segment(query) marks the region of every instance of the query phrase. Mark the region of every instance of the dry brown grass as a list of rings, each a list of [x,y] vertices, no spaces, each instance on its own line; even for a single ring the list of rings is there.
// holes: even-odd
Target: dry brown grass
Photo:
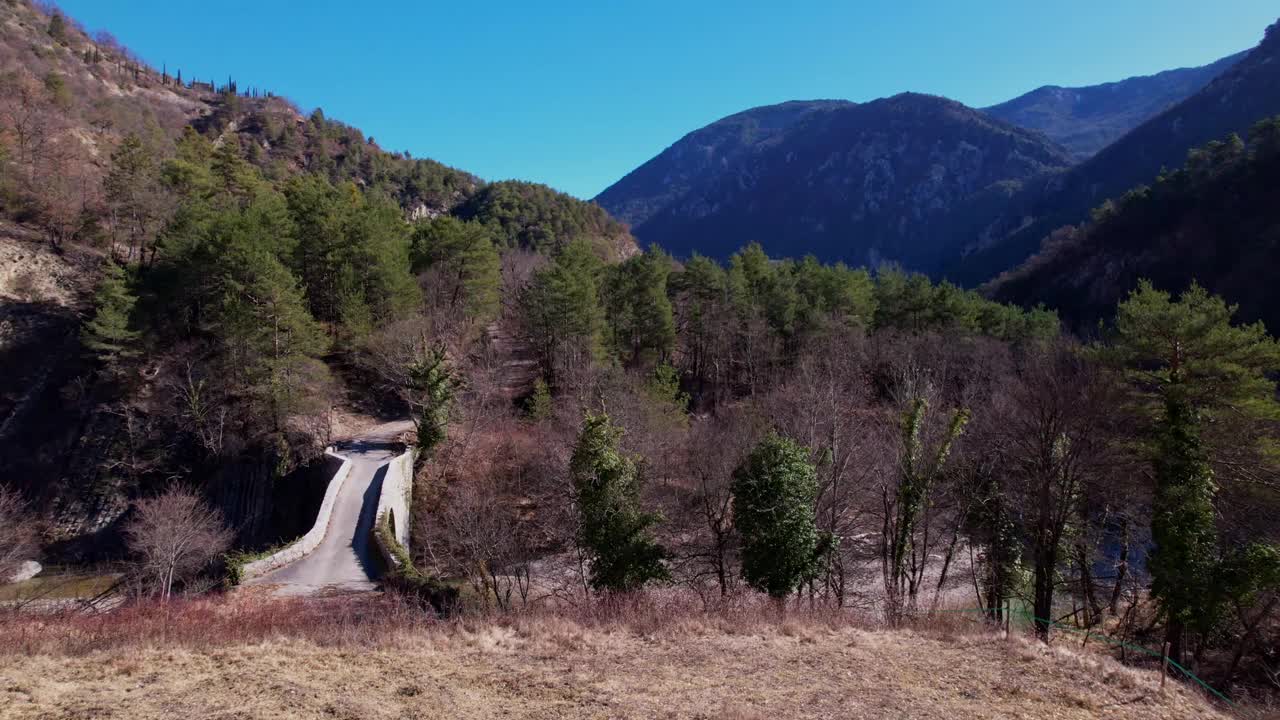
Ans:
[[[892,632],[857,628],[832,616],[791,613],[784,619],[756,607],[707,614],[681,613],[655,605],[597,608],[567,616],[562,612],[435,622],[390,600],[268,601],[252,595],[177,604],[169,613],[153,607],[125,608],[102,619],[78,616],[12,617],[0,620],[0,718],[485,718],[489,717],[876,718],[1221,718],[1197,694],[1173,682],[1161,697],[1156,674],[1124,668],[1109,659],[998,637],[961,626]]]

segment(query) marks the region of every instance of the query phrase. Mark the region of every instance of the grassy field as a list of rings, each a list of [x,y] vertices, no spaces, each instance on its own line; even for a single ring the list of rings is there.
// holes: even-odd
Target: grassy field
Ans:
[[[438,623],[406,622],[370,614],[368,608],[338,614],[301,603],[258,604],[248,610],[228,602],[139,614],[122,613],[117,627],[98,619],[43,622],[0,620],[0,717],[7,718],[649,718],[1081,718],[1223,718],[1198,694],[1172,681],[1161,695],[1157,674],[1123,667],[1108,658],[953,627],[911,631],[868,630],[811,618],[772,619],[720,617],[585,623],[551,615]]]

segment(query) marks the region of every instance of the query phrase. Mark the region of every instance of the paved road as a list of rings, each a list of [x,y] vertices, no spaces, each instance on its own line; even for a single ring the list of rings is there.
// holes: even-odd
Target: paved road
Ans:
[[[308,595],[323,592],[366,591],[374,589],[380,573],[380,561],[370,539],[380,492],[388,461],[398,454],[392,442],[412,427],[410,422],[385,424],[363,434],[358,439],[337,444],[334,451],[352,461],[351,470],[338,495],[325,537],[314,551],[300,560],[252,580],[248,584],[276,586],[279,595]]]

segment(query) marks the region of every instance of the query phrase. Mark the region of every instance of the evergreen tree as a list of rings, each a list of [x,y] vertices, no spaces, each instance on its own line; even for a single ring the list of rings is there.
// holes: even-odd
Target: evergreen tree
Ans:
[[[606,313],[613,351],[628,365],[661,363],[674,348],[676,334],[672,306],[667,293],[667,284],[672,265],[670,257],[658,247],[652,246],[644,253],[633,257],[610,269],[604,287]]]
[[[747,322],[756,317],[763,318],[778,336],[787,337],[793,333],[798,299],[793,279],[789,273],[780,272],[758,243],[752,243],[731,257],[728,278],[730,295],[740,317]]]
[[[802,262],[793,266],[798,297],[797,320],[797,331],[801,333],[813,333],[823,329],[832,321],[869,328],[874,320],[875,308],[874,283],[865,269],[851,269],[841,263],[834,265],[823,265],[812,256],[807,256]]]
[[[681,367],[697,384],[700,391],[718,379],[717,365],[713,362],[719,339],[728,329],[729,320],[726,316],[729,307],[726,274],[723,268],[711,259],[695,254],[680,271],[670,276],[668,286],[678,318]]]
[[[604,322],[599,298],[598,279],[602,264],[586,241],[575,241],[564,248],[556,257],[550,266],[539,271],[522,291],[518,300],[525,335],[533,345],[546,380],[554,389],[561,368],[577,366],[600,356]]]
[[[337,189],[323,179],[310,176],[291,181],[285,192],[289,214],[297,228],[298,240],[290,261],[305,286],[310,308],[319,320],[340,324],[349,335],[358,339],[374,328],[412,309],[419,299],[419,291],[410,272],[410,249],[409,230],[398,210],[389,202],[368,199],[351,182]]]
[[[409,366],[409,374],[412,417],[415,423],[420,458],[425,460],[431,457],[436,449],[447,437],[448,424],[454,398],[459,382],[447,361],[444,347],[437,347],[426,351]]]
[[[667,580],[670,576],[663,562],[667,552],[652,537],[651,530],[661,516],[640,509],[640,472],[633,459],[622,453],[618,446],[623,431],[612,424],[606,415],[587,414],[570,461],[570,470],[579,516],[578,543],[588,558],[591,586],[598,591],[623,592],[638,590],[650,582]]]
[[[129,249],[129,257],[141,260],[145,258],[146,246],[160,218],[159,168],[153,156],[136,135],[127,135],[111,154],[111,165],[102,183],[106,203],[111,212],[113,232],[125,240]]]
[[[311,365],[328,348],[323,331],[306,310],[305,301],[294,277],[276,257],[263,247],[230,247],[231,254],[224,266],[227,272],[221,279],[222,301],[217,311],[215,330],[222,341],[228,369],[238,376],[249,396],[262,405],[273,432],[283,433],[286,418],[295,412],[305,399],[305,388]]]
[[[1267,418],[1280,415],[1275,398],[1275,384],[1267,375],[1280,367],[1280,347],[1260,323],[1234,326],[1231,321],[1236,309],[1194,284],[1176,300],[1144,280],[1118,308],[1113,343],[1099,353],[1125,370],[1133,386],[1151,402],[1150,411],[1155,420],[1150,448],[1156,484],[1152,534],[1155,546],[1148,563],[1153,576],[1152,592],[1167,619],[1166,633],[1173,658],[1181,659],[1185,631],[1209,632],[1219,608],[1213,575],[1220,556],[1214,519],[1215,482],[1210,453],[1200,434],[1204,419],[1227,409]]]
[[[64,16],[59,11],[54,11],[51,15],[47,31],[50,37],[57,43],[64,44],[67,42],[67,25]]]
[[[927,277],[919,274],[907,274],[896,268],[886,268],[877,273],[875,293],[876,302],[875,327],[917,331],[926,329],[933,318],[932,305],[933,295],[932,286]]]
[[[734,525],[742,538],[742,577],[753,587],[780,601],[816,574],[823,553],[830,548],[831,538],[821,538],[813,517],[817,491],[816,471],[809,459],[809,450],[789,439],[772,434],[760,443],[734,472],[731,488]]]
[[[485,226],[475,222],[463,222],[448,215],[418,224],[414,231],[411,242],[411,263],[414,274],[433,270],[433,282],[428,290],[434,297],[437,304],[464,312],[468,317],[484,321],[496,316],[500,302],[500,259],[491,234]]]
[[[92,352],[107,366],[114,368],[120,360],[135,356],[138,351],[136,344],[142,334],[132,328],[131,317],[137,300],[129,286],[125,270],[113,262],[107,262],[104,273],[95,293],[94,303],[95,309],[93,317],[82,330],[82,341],[85,347]]]
[[[382,324],[414,308],[420,300],[420,291],[410,272],[410,230],[397,207],[389,201],[363,197],[352,183],[343,189],[352,199],[347,205],[350,209],[344,225],[345,246],[340,258],[342,263],[354,272],[375,324]]]
[[[549,387],[543,378],[539,377],[534,380],[532,394],[524,401],[525,415],[530,421],[537,423],[551,416],[552,410],[552,399]]]

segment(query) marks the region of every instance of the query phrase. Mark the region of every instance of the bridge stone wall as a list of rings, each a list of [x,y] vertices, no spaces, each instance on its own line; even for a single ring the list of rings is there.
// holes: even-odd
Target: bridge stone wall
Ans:
[[[351,470],[351,461],[336,454],[331,448],[325,450],[325,463],[336,468],[329,482],[315,522],[311,529],[301,538],[287,547],[269,556],[244,565],[241,571],[241,583],[255,578],[302,558],[313,551],[320,543],[326,534],[333,509],[339,493]]]
[[[384,522],[384,516],[389,517],[395,539],[407,552],[410,546],[412,490],[414,475],[414,463],[416,452],[413,448],[409,448],[405,452],[389,461],[382,484],[376,513],[377,523]],[[390,568],[398,567],[398,562],[392,549],[384,546],[380,534],[375,531],[374,538],[384,559]]]

